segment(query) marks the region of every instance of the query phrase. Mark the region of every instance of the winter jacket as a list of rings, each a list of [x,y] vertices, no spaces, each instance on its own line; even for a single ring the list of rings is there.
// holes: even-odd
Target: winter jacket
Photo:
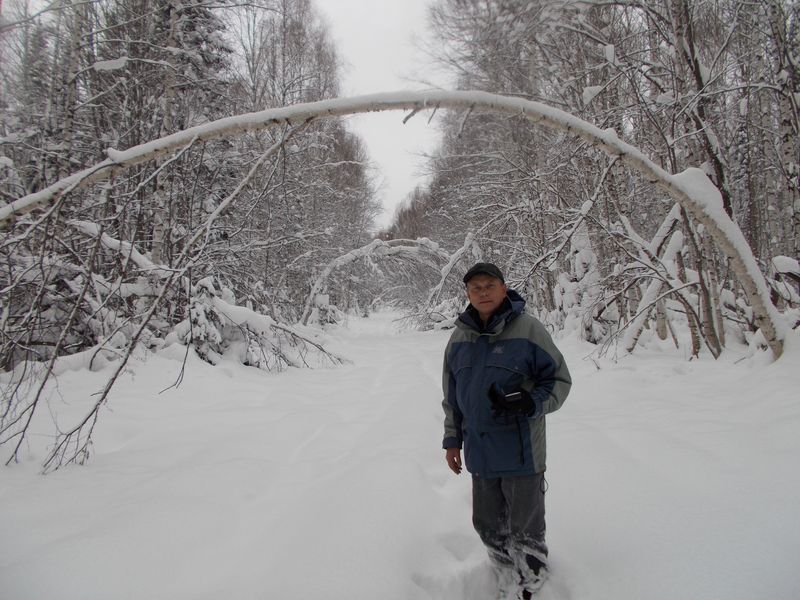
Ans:
[[[474,475],[487,478],[534,474],[545,471],[546,459],[545,415],[561,407],[571,388],[571,378],[563,357],[540,321],[524,312],[525,301],[515,290],[508,290],[508,296],[484,328],[476,310],[471,305],[459,317],[445,351],[443,374],[445,425],[443,448],[464,448],[466,469]],[[507,393],[524,389],[530,393],[539,409],[534,416],[493,415],[488,392],[493,383],[499,384]]]

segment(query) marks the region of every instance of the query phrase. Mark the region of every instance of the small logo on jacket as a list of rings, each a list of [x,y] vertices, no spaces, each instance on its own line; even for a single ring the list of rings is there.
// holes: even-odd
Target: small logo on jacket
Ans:
[[[493,350],[492,349],[492,354],[503,354],[504,352],[504,346],[495,346]]]

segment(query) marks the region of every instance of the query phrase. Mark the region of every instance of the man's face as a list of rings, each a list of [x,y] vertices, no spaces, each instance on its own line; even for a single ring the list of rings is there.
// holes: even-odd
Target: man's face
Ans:
[[[472,305],[478,312],[482,320],[486,321],[502,303],[506,296],[507,288],[505,284],[498,278],[485,274],[478,274],[471,278],[466,285],[466,291],[468,299]]]

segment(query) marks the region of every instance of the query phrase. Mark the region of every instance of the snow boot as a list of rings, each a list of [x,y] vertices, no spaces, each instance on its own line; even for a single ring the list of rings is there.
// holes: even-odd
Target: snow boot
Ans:
[[[536,575],[536,577],[522,582],[519,598],[521,600],[530,600],[535,597],[537,592],[541,589],[544,584],[548,574],[547,568],[542,568]]]

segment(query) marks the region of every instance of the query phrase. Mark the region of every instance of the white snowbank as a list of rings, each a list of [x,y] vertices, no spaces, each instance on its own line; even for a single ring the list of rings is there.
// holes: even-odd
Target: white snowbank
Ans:
[[[227,362],[213,368],[190,355],[181,387],[160,393],[177,379],[184,349],[173,347],[126,371],[98,425],[92,463],[42,477],[36,472],[52,425],[44,410],[22,464],[0,471],[0,579],[3,598],[72,600],[140,598],[203,599],[482,600],[493,597],[485,553],[471,526],[469,475],[454,476],[446,469],[441,448],[440,367],[447,331],[394,333],[390,316],[379,315],[338,330],[333,350],[354,360],[351,366],[313,371],[292,369],[278,376]],[[795,476],[800,448],[800,401],[797,397],[800,336],[792,332],[781,360],[772,363],[767,355],[747,360],[730,350],[719,361],[693,360],[655,339],[617,363],[604,359],[584,360],[590,346],[571,340],[561,342],[576,384],[563,409],[548,419],[548,530],[553,576],[541,596],[545,600],[669,600],[693,598],[796,600],[800,595],[796,569],[800,546],[800,480]],[[104,382],[106,373],[66,372],[49,392],[48,405],[59,420],[78,417]]]

